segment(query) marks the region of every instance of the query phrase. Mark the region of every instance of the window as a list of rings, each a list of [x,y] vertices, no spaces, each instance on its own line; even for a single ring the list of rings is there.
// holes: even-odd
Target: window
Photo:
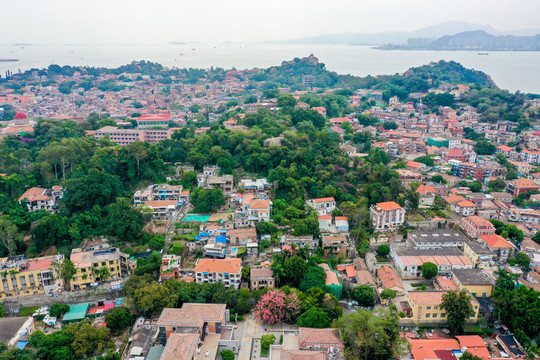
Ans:
[[[432,317],[431,316],[431,314],[430,313],[426,313],[425,317],[428,318]]]
[[[433,314],[433,318],[437,318],[437,315],[439,314],[435,313]]]
[[[431,306],[427,306],[426,308],[427,310],[431,310]]]
[[[441,316],[441,318],[445,318],[446,317],[446,313],[442,313]]]

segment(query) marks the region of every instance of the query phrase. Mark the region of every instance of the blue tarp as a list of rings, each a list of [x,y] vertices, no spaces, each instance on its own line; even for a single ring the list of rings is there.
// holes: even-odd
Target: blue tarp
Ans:
[[[227,237],[222,235],[220,237],[219,235],[216,239],[216,243],[221,242],[221,243],[225,243],[226,245],[227,241]]]
[[[28,341],[18,341],[15,346],[16,346],[16,348],[20,349],[24,349],[28,343]]]

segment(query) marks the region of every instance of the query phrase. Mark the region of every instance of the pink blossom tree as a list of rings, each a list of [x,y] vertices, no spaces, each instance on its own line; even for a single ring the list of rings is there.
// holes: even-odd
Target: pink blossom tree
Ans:
[[[300,302],[297,295],[295,293],[288,295],[278,290],[271,290],[266,293],[257,304],[254,309],[254,313],[255,317],[269,324],[277,324],[294,320],[300,311]]]

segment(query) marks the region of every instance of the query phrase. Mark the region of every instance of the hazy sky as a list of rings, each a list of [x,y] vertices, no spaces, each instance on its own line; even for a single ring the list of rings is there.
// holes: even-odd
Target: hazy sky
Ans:
[[[273,40],[299,38],[313,35],[346,32],[408,31],[450,20],[456,20],[492,26],[501,30],[514,30],[540,27],[540,0],[306,0],[75,0],[0,0],[2,16],[0,23],[0,43],[9,44],[17,42],[36,43],[144,43],[176,41],[206,41],[211,42]]]

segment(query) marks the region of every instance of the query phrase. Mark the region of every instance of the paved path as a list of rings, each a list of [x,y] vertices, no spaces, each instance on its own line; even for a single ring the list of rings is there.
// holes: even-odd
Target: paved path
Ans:
[[[240,349],[239,353],[238,360],[252,360],[251,354],[252,350],[252,344],[253,338],[260,338],[264,333],[264,327],[261,321],[254,319],[251,314],[247,316],[243,325],[242,338],[241,337]]]

